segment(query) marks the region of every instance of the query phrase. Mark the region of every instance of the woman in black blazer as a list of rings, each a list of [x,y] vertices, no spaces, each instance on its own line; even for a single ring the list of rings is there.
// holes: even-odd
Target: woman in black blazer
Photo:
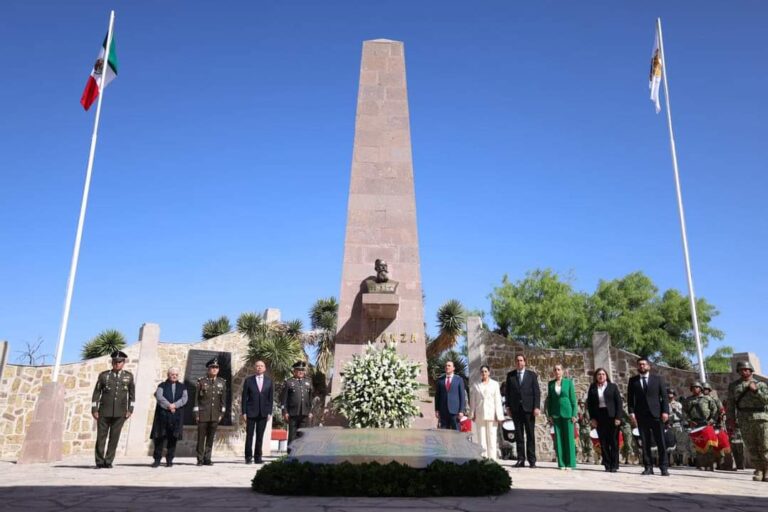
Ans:
[[[603,464],[606,472],[617,472],[619,467],[619,448],[618,441],[619,425],[621,424],[622,402],[618,387],[610,381],[606,369],[598,368],[594,373],[593,382],[590,386],[587,397],[587,407],[590,415],[592,427],[597,429],[602,455]]]

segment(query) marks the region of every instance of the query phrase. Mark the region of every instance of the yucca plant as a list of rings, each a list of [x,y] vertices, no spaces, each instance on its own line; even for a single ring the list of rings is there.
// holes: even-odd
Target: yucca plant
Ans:
[[[204,323],[202,327],[202,338],[206,340],[231,332],[232,328],[230,321],[226,315],[223,315],[217,319],[211,319]]]
[[[255,332],[249,336],[249,341],[245,359],[249,365],[261,360],[265,362],[273,378],[278,381],[282,381],[291,375],[293,365],[296,361],[304,358],[304,354],[300,336],[296,334],[284,324],[276,323],[268,324],[262,323],[255,328]]]
[[[258,313],[252,312],[243,312],[238,318],[236,324],[237,331],[248,337],[252,337],[256,333],[256,329],[263,323],[262,317]]]
[[[95,337],[89,341],[83,346],[81,354],[83,359],[89,359],[111,354],[114,351],[123,349],[126,345],[126,340],[123,334],[114,329],[108,329],[101,332]]]
[[[317,345],[316,366],[317,370],[323,374],[327,374],[332,364],[338,313],[338,304],[334,296],[324,299],[318,299],[310,310],[311,328],[317,332],[316,336],[309,343]]]
[[[437,323],[439,331],[438,335],[427,347],[427,357],[437,356],[446,350],[451,349],[456,346],[459,337],[463,334],[466,321],[466,314],[463,305],[458,300],[452,299],[443,304],[437,311]]]

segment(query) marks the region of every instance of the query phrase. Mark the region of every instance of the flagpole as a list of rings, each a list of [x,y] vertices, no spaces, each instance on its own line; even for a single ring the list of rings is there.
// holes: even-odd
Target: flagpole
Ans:
[[[110,14],[109,26],[105,50],[105,54],[99,86],[99,93],[97,105],[84,187],[76,235],[67,287],[63,314],[59,332],[59,336],[55,363],[51,382],[57,382],[69,318],[74,285],[78,263],[82,235],[88,200],[97,140],[101,108],[105,90],[104,86],[110,55],[115,13],[113,9]]]
[[[669,91],[667,77],[666,64],[661,23],[661,19],[657,17],[657,29],[659,36],[659,45],[661,56],[662,72],[665,94],[668,127],[675,182],[684,256],[692,321],[696,344],[700,377],[702,382],[706,382],[706,376],[699,327],[690,261],[682,196],[675,143],[672,123]]]

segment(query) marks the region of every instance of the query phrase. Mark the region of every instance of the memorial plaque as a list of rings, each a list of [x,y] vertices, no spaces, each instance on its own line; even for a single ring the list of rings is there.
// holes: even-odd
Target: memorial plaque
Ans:
[[[218,377],[227,382],[225,401],[226,405],[226,411],[220,425],[228,426],[232,426],[232,417],[231,413],[232,405],[232,376],[231,353],[205,350],[190,350],[188,353],[184,382],[188,391],[188,404],[184,408],[184,425],[196,425],[193,410],[196,405],[195,396],[196,384],[198,379],[207,375],[207,370],[206,363],[214,357],[218,357],[219,367],[219,372]]]

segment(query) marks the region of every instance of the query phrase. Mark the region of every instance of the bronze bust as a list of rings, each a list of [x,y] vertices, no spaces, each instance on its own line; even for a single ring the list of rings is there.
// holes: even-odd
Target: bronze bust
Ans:
[[[376,259],[374,268],[376,273],[375,277],[368,278],[365,282],[368,293],[396,293],[398,282],[389,279],[388,266],[387,261],[380,259]]]

